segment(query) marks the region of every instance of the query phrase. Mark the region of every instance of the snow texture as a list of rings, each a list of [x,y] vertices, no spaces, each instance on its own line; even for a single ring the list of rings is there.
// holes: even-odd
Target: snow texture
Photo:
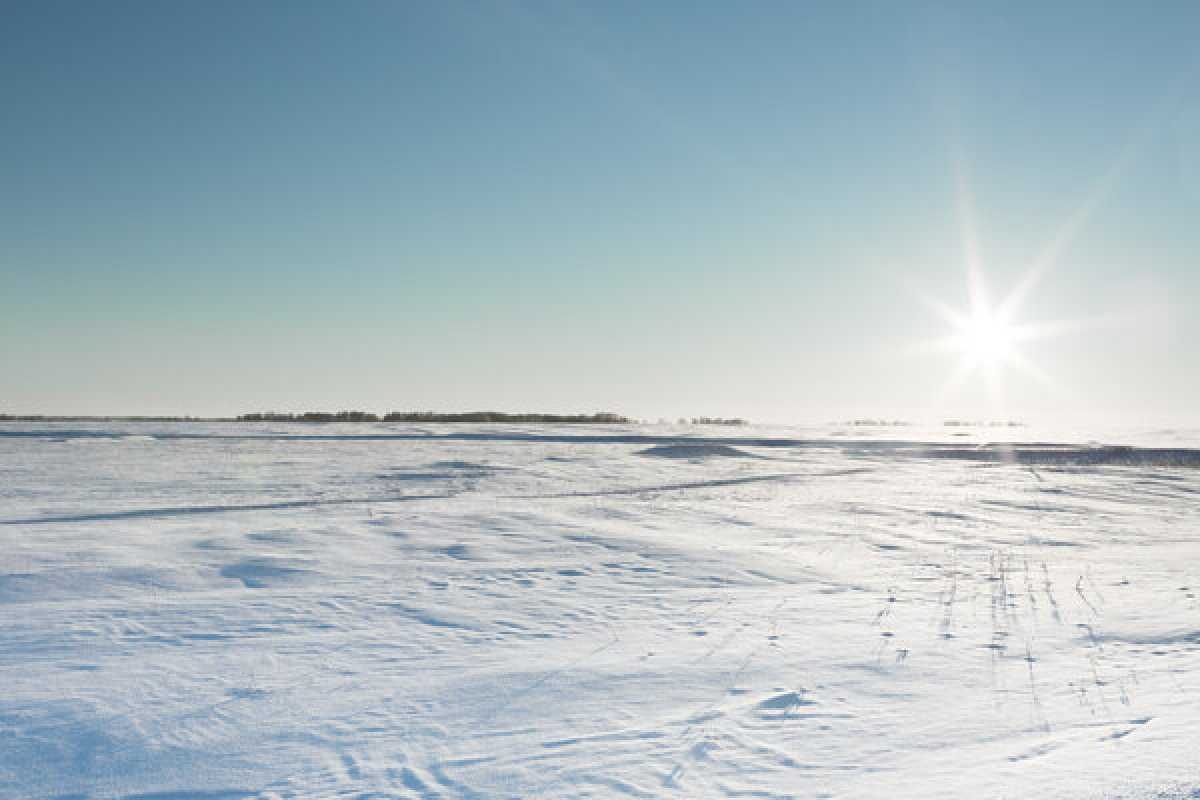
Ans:
[[[18,798],[642,798],[1200,798],[1200,454],[1189,432],[1153,432],[1114,448],[1031,431],[605,427],[93,423],[0,425],[0,796]],[[1035,444],[992,443],[995,434]]]

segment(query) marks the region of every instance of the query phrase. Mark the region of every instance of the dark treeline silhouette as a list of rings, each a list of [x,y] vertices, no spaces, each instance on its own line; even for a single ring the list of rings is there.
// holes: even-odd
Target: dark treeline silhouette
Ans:
[[[0,422],[132,422],[200,422],[233,421],[229,418],[214,418],[187,416],[117,416],[109,415],[105,416],[71,415],[22,415],[0,414]]]
[[[589,415],[580,414],[570,415],[535,413],[508,413],[488,411],[453,413],[423,412],[391,412],[382,417],[385,422],[475,422],[498,423],[575,423],[612,424],[631,423],[630,419],[612,412],[601,412]]]
[[[588,415],[566,415],[535,413],[509,413],[486,411],[458,413],[426,412],[391,412],[381,416],[372,413],[359,411],[319,412],[310,411],[297,414],[278,412],[257,412],[244,414],[237,417],[237,421],[250,422],[404,422],[431,423],[437,422],[460,423],[565,423],[616,424],[633,422],[629,418],[610,412],[604,412]]]
[[[260,422],[264,421],[277,422],[377,422],[381,420],[378,414],[356,410],[352,411],[327,412],[311,411],[297,414],[280,412],[255,412],[241,415],[237,417],[237,421],[250,422]]]
[[[741,426],[749,424],[747,419],[739,418],[700,417],[699,417],[693,417],[690,424],[697,425],[713,425],[736,426]]]
[[[88,415],[46,415],[0,414],[0,422],[263,422],[299,422],[314,423],[337,422],[367,422],[532,423],[629,424],[636,420],[611,412],[583,414],[508,413],[489,411],[449,413],[427,411],[419,412],[392,412],[382,415],[356,410],[334,412],[312,411],[297,413],[268,411],[247,413],[234,417]]]

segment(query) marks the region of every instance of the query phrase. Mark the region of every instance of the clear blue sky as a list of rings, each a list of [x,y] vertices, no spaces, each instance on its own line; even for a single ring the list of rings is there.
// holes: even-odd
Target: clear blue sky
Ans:
[[[946,390],[959,356],[925,352],[919,344],[950,332],[921,295],[964,309],[968,296],[959,199],[972,197],[983,269],[997,297],[1012,287],[1076,213],[1078,223],[1017,314],[1021,322],[1082,321],[1068,332],[1019,345],[1050,383],[1001,365],[1002,411],[1013,417],[1087,414],[1194,422],[1200,414],[1200,3],[1173,3],[374,3],[34,3],[5,3],[0,34],[0,412],[221,414],[269,408],[616,410],[639,416],[730,413],[768,421],[997,412],[996,390],[975,373]]]

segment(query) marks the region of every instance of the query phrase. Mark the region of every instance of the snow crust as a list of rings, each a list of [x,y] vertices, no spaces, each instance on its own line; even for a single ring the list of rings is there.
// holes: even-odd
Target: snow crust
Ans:
[[[19,798],[736,798],[1200,798],[1200,472],[1194,442],[1165,431],[1107,449],[1083,437],[1030,437],[1029,431],[883,431],[637,427],[167,424],[0,424],[0,796]]]

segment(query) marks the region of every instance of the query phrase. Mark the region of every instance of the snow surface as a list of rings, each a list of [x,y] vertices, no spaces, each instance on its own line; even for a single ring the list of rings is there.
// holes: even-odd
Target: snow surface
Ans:
[[[527,798],[531,797],[1200,798],[1200,457],[1188,432],[1158,431],[1112,439],[1133,449],[1091,447],[1087,435],[1047,437],[1026,429],[810,429],[625,427],[13,423],[0,425],[0,794],[16,798]],[[1034,446],[985,447],[998,436]]]

